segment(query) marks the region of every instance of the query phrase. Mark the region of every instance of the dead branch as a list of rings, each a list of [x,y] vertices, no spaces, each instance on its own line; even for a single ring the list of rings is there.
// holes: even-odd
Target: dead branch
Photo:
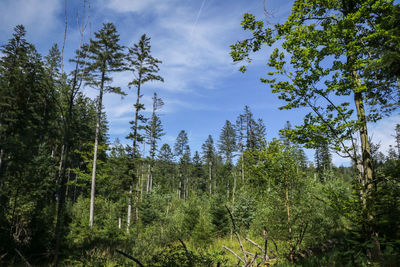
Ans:
[[[17,252],[17,253],[22,259],[25,263],[26,266],[31,267],[30,263],[29,263],[19,250],[16,248],[13,249]]]
[[[242,264],[246,264],[246,262],[238,255],[232,250],[229,248],[225,246],[222,247],[227,250],[235,256],[237,257],[235,258],[237,258],[242,262],[244,263]]]
[[[139,266],[144,267],[144,266],[139,260],[128,254],[124,252],[117,249],[116,248],[116,252],[117,252],[126,257],[132,260],[138,264]]]
[[[187,257],[190,263],[192,264],[192,258],[190,253],[188,249],[187,248],[187,247],[183,241],[184,240],[179,239],[179,240],[181,243],[185,251]]]
[[[245,262],[247,262],[247,257],[245,253],[244,247],[241,240],[240,235],[239,236],[238,232],[236,228],[236,225],[232,214],[227,205],[225,205],[226,208],[228,212],[232,222],[233,227],[233,231],[235,234],[237,238],[241,248]]]
[[[260,246],[256,243],[247,237],[245,239],[255,246],[259,249],[260,249],[261,252],[263,252],[263,249],[260,247],[262,246]]]
[[[256,254],[258,253],[255,253],[253,258],[252,259],[246,266],[252,266],[253,264],[256,260],[258,255]]]
[[[268,242],[268,232],[266,227],[264,225],[264,251],[263,260],[265,261],[269,259],[268,254],[267,256]]]

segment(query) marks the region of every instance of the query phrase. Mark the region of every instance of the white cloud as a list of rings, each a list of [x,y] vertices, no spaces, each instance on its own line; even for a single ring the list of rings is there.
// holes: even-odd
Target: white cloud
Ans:
[[[393,135],[395,134],[395,126],[400,123],[400,114],[397,114],[390,117],[385,118],[375,124],[369,125],[369,135],[372,140],[373,144],[380,144],[380,151],[386,155],[390,147],[395,145],[395,140]],[[341,157],[335,153],[333,153],[332,158],[333,163],[337,166],[343,165],[347,166],[351,163],[350,159]],[[357,138],[357,143],[360,144],[359,138]]]
[[[107,8],[108,8],[120,13],[131,12],[135,12],[135,13],[147,11],[158,11],[165,8],[169,1],[163,0],[162,1],[158,0],[110,0],[112,1],[108,1],[107,0],[108,4],[106,4]]]
[[[1,31],[8,32],[14,27],[19,24],[22,24],[27,27],[31,35],[42,35],[55,26],[55,22],[57,19],[57,14],[61,7],[61,1],[51,0],[2,0],[0,3],[0,27]]]
[[[395,132],[395,128],[396,124],[400,124],[400,114],[397,114],[390,117],[382,119],[382,120],[375,124],[370,127],[369,135],[372,137],[372,141],[376,144],[380,144],[380,151],[384,153],[385,155],[388,151],[390,145],[394,146],[395,144],[395,140],[394,136]]]

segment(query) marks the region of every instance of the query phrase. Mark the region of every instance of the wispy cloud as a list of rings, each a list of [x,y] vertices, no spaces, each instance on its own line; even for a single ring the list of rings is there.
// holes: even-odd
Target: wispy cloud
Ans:
[[[57,26],[57,15],[62,6],[61,1],[49,0],[2,0],[0,3],[0,31],[8,34],[17,24],[22,24],[27,27],[29,35],[41,38],[43,34],[47,34],[49,30],[56,26]]]
[[[395,126],[400,123],[400,114],[397,114],[390,117],[382,119],[382,120],[375,124],[370,127],[369,135],[373,138],[372,139],[373,143],[381,145],[380,146],[380,151],[386,154],[389,149],[390,146],[394,146],[395,144],[395,140],[394,136],[395,132]]]
[[[114,0],[106,1],[102,0],[104,1],[99,1],[102,2],[108,8],[113,10],[117,12],[124,13],[132,12],[136,13],[143,12],[151,12],[160,11],[166,8],[166,6],[172,1],[165,0],[161,1],[157,0]]]

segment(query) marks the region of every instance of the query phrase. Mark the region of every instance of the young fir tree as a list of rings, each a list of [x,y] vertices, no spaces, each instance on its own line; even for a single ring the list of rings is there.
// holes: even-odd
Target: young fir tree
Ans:
[[[244,113],[240,116],[243,116],[244,125],[246,136],[246,148],[250,150],[255,149],[261,149],[262,145],[262,141],[263,141],[265,137],[265,133],[266,129],[262,119],[254,120],[254,116],[249,107],[247,104],[244,108]]]
[[[179,158],[179,178],[178,193],[178,197],[181,198],[182,196],[182,191],[184,194],[184,199],[187,200],[188,195],[189,185],[188,166],[190,162],[190,148],[188,144],[188,138],[187,134],[183,129],[178,135],[174,147],[174,152],[175,156]]]
[[[158,164],[157,164],[161,178],[164,178],[164,185],[165,183],[167,189],[171,192],[173,192],[175,187],[174,182],[175,169],[174,162],[174,154],[172,151],[171,147],[167,144],[163,144],[159,150],[157,158],[158,160]]]
[[[97,120],[94,147],[93,164],[91,193],[90,212],[89,223],[90,227],[93,227],[94,219],[94,207],[95,187],[96,175],[97,159],[101,121],[103,96],[106,93],[124,94],[119,87],[115,87],[111,86],[112,78],[110,75],[111,72],[121,71],[123,68],[123,63],[124,55],[122,52],[123,47],[119,43],[119,35],[113,23],[105,23],[99,31],[95,33],[95,38],[90,40],[90,43],[83,46],[82,51],[86,60],[84,63],[84,71],[86,84],[100,91],[97,100]]]
[[[202,149],[203,159],[205,163],[208,167],[209,185],[209,193],[211,197],[212,191],[212,167],[215,160],[215,150],[213,138],[210,134],[202,146]]]
[[[196,188],[202,192],[206,192],[207,190],[207,182],[204,171],[202,161],[200,155],[196,150],[192,159],[193,168],[191,170],[191,176],[195,182]]]
[[[323,180],[323,176],[324,172],[330,169],[331,169],[332,163],[332,157],[329,148],[327,144],[322,144],[316,148],[315,151],[315,165],[317,174],[321,181]]]
[[[153,169],[155,156],[157,148],[157,142],[164,134],[162,125],[161,120],[157,112],[164,104],[161,98],[158,98],[156,93],[154,93],[153,98],[153,108],[152,115],[145,128],[146,132],[146,136],[147,142],[150,146],[149,150],[150,158],[150,163],[148,167],[148,171],[147,188],[146,192],[149,193],[152,191],[153,177]]]

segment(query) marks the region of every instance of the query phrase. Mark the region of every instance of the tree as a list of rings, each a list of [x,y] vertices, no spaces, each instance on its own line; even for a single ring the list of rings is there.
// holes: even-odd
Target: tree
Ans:
[[[164,182],[167,185],[171,192],[173,192],[174,188],[174,178],[175,172],[174,159],[174,155],[171,148],[168,144],[163,144],[159,150],[158,156],[157,157],[159,162],[158,163],[159,170],[160,174],[160,176],[168,180]]]
[[[394,135],[396,144],[395,147],[396,145],[398,152],[397,152],[399,159],[400,157],[400,124],[396,124],[395,131],[395,137]]]
[[[147,142],[150,146],[149,152],[150,156],[150,162],[148,171],[147,192],[151,192],[152,188],[153,180],[153,173],[152,175],[153,170],[154,160],[157,147],[157,141],[166,133],[163,133],[163,129],[159,115],[156,113],[158,109],[160,109],[164,104],[161,98],[158,98],[156,93],[154,93],[153,100],[153,109],[151,118],[145,128],[146,132],[146,136]]]
[[[393,109],[393,100],[389,96],[395,94],[396,84],[385,76],[371,75],[367,68],[379,60],[370,54],[379,53],[368,41],[375,36],[383,33],[381,17],[393,11],[393,1],[333,1],[299,0],[294,3],[291,14],[285,23],[276,25],[272,28],[264,28],[263,21],[256,21],[252,14],[244,14],[243,29],[252,31],[253,37],[233,45],[231,54],[234,61],[249,60],[250,51],[259,51],[262,45],[273,46],[278,40],[282,40],[281,48],[275,48],[270,56],[268,65],[276,69],[268,73],[272,78],[263,78],[262,81],[271,85],[272,91],[279,94],[279,98],[288,103],[280,109],[289,109],[303,107],[309,107],[312,111],[305,116],[303,125],[284,132],[290,138],[309,147],[314,147],[321,143],[326,142],[335,150],[343,153],[356,164],[361,163],[363,169],[358,173],[361,189],[360,194],[363,201],[363,216],[367,218],[362,225],[365,240],[373,243],[373,248],[366,251],[371,259],[379,259],[380,255],[379,235],[373,215],[375,183],[367,127],[367,122],[375,122]],[[358,131],[361,142],[361,160],[357,156],[354,136]],[[354,101],[355,111],[351,108],[350,101]],[[339,100],[332,95],[343,96]],[[368,113],[364,105],[370,105]],[[241,66],[243,72],[247,69]]]
[[[316,170],[321,181],[322,181],[322,176],[324,172],[332,168],[332,157],[329,148],[327,144],[321,143],[315,150],[315,164]]]
[[[218,147],[220,152],[223,156],[225,160],[225,163],[232,163],[232,160],[234,155],[233,154],[236,150],[236,133],[234,128],[231,122],[227,120],[226,120],[225,124],[222,129],[220,135],[220,137],[218,143]]]
[[[134,44],[132,48],[128,48],[128,52],[127,59],[128,70],[132,71],[134,75],[134,79],[129,83],[130,88],[132,86],[136,87],[136,92],[137,94],[135,108],[135,116],[133,121],[131,122],[132,126],[133,133],[131,133],[129,137],[133,139],[133,153],[135,157],[137,150],[137,142],[141,142],[143,138],[138,131],[138,130],[142,129],[138,127],[139,121],[143,121],[143,117],[139,114],[141,110],[144,110],[144,105],[140,101],[141,96],[142,98],[141,89],[142,85],[148,82],[153,81],[163,81],[163,78],[157,74],[159,70],[159,66],[157,66],[163,62],[151,56],[151,51],[150,38],[143,34],[139,40],[138,44]]]
[[[0,249],[7,251],[10,255],[16,246],[27,249],[32,253],[41,253],[51,246],[52,235],[42,235],[52,231],[52,214],[50,209],[55,192],[54,179],[56,175],[54,147],[59,136],[57,129],[59,115],[56,106],[57,93],[56,82],[58,63],[57,47],[52,48],[50,54],[44,61],[33,45],[25,40],[26,30],[21,24],[14,28],[13,36],[6,44],[1,47],[0,72],[0,213],[2,218],[0,222],[0,237],[3,241]]]
[[[133,184],[136,179],[135,161],[138,157],[138,142],[142,142],[144,137],[138,132],[146,127],[138,123],[145,123],[145,119],[143,115],[140,114],[140,111],[145,109],[144,105],[140,102],[142,85],[151,81],[163,81],[163,78],[157,74],[159,70],[158,65],[162,63],[162,62],[151,55],[150,37],[149,39],[144,33],[138,43],[139,44],[135,44],[130,48],[128,48],[128,53],[126,57],[128,70],[133,71],[134,79],[129,84],[130,88],[132,86],[136,87],[136,92],[135,115],[134,120],[130,122],[132,126],[131,128],[133,132],[127,137],[133,139],[131,171],[132,175],[132,184],[130,188],[131,193]],[[132,197],[130,192],[128,211],[128,229],[130,224],[131,205]],[[135,217],[138,218],[138,212]],[[138,194],[138,190],[136,190],[136,194]],[[138,187],[138,181],[137,183],[137,189]],[[138,195],[136,197],[138,200]]]
[[[97,105],[97,120],[95,137],[93,162],[91,194],[90,211],[89,223],[90,227],[93,227],[94,219],[94,206],[95,186],[96,174],[97,158],[100,129],[100,124],[102,111],[103,93],[109,93],[124,94],[119,87],[114,87],[110,85],[112,78],[109,74],[112,72],[121,71],[123,67],[123,61],[124,55],[122,52],[123,47],[119,43],[119,35],[113,23],[104,23],[102,29],[95,33],[95,39],[91,39],[89,44],[85,44],[82,48],[82,52],[83,52],[87,61],[84,62],[84,71],[86,84],[99,90],[99,93]]]
[[[156,93],[154,93],[153,98],[153,107],[151,119],[149,121],[146,128],[146,132],[147,142],[150,146],[149,152],[151,159],[154,159],[157,148],[157,140],[159,140],[164,134],[162,124],[159,116],[157,112],[164,104],[164,103],[161,98],[158,98]]]
[[[263,142],[265,138],[265,133],[266,129],[262,119],[258,119],[256,123],[253,114],[247,104],[244,108],[244,112],[237,117],[235,128],[236,132],[237,144],[238,150],[240,154],[240,158],[242,182],[245,178],[244,151],[247,150],[261,149]]]
[[[207,178],[204,172],[203,165],[200,155],[196,150],[192,159],[192,164],[193,166],[191,170],[191,175],[192,179],[196,181],[195,183],[197,188],[198,191],[199,189],[202,193],[207,191]]]
[[[182,194],[182,190],[184,193],[184,199],[187,200],[188,193],[189,187],[188,183],[189,183],[188,169],[188,165],[190,162],[190,148],[188,144],[188,138],[187,133],[183,130],[179,133],[174,146],[174,150],[175,156],[179,158],[179,176],[178,197],[180,198]]]
[[[203,145],[202,146],[203,158],[205,162],[208,166],[209,174],[209,193],[211,196],[212,192],[212,166],[215,159],[215,151],[213,138],[210,134],[207,139]]]
[[[262,141],[263,141],[265,137],[265,133],[266,129],[262,119],[254,120],[254,116],[249,107],[247,104],[244,108],[244,113],[239,116],[243,116],[243,119],[246,137],[246,148],[249,149],[261,149],[262,145]]]

